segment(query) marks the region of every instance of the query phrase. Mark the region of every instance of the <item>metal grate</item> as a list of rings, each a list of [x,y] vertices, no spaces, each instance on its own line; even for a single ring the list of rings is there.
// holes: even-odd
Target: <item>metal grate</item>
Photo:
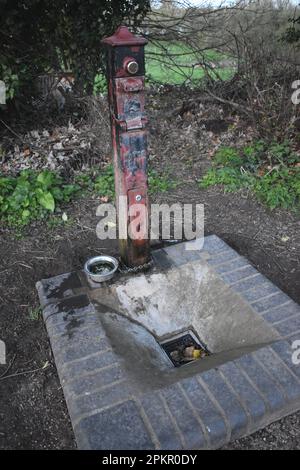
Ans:
[[[203,358],[211,354],[208,350],[192,331],[188,331],[172,337],[165,341],[160,343],[160,345],[172,363],[175,367],[179,367],[186,364]]]

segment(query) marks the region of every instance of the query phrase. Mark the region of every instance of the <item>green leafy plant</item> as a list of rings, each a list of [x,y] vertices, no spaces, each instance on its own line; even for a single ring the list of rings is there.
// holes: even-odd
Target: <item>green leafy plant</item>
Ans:
[[[271,210],[278,207],[295,209],[300,206],[300,168],[296,165],[300,158],[293,150],[288,142],[268,144],[262,141],[257,141],[240,149],[236,149],[229,147],[223,147],[218,150],[214,157],[213,165],[199,182],[200,187],[205,188],[214,185],[223,185],[226,191],[236,191],[243,187],[251,189],[261,201],[265,203]]]
[[[239,189],[243,186],[243,178],[239,170],[235,168],[232,168],[211,168],[204,176],[200,182],[200,186],[204,188],[214,185],[226,185],[226,191],[235,191]]]
[[[242,160],[240,155],[239,154],[238,150],[230,147],[222,147],[215,153],[214,158],[214,163],[217,165],[223,165],[221,166],[229,165],[232,167],[240,167],[242,164]]]
[[[50,215],[47,221],[47,226],[51,229],[55,229],[59,227],[67,227],[71,226],[74,222],[73,218],[68,216],[64,211],[61,215],[61,213],[57,213],[51,214]]]
[[[292,208],[299,205],[300,187],[300,173],[299,168],[292,170],[287,168],[279,170],[275,170],[271,173],[257,178],[254,183],[253,188],[258,198],[264,202],[270,209],[274,209],[278,207],[288,208]]]
[[[108,165],[99,176],[95,179],[94,188],[97,193],[101,196],[105,196],[111,199],[113,198],[115,193],[114,188],[114,174],[113,167],[112,165]]]
[[[38,321],[41,315],[41,307],[37,307],[33,308],[30,308],[29,311],[29,317],[31,321]]]
[[[29,170],[22,171],[19,176],[13,177],[0,175],[0,221],[10,226],[21,228],[34,220],[47,219],[48,227],[54,227],[65,224],[70,220],[66,214],[57,213],[56,210],[60,205],[67,203],[77,196],[84,196],[87,192],[91,192],[108,200],[112,200],[115,194],[114,187],[114,173],[112,165],[108,165],[99,173],[99,169],[90,169],[89,172],[77,174],[73,177],[71,182],[66,182],[61,176],[54,172],[46,170],[39,173]],[[177,184],[165,176],[158,175],[154,170],[150,170],[149,175],[149,189],[150,193],[165,192]]]
[[[102,94],[107,92],[107,82],[104,74],[101,73],[97,73],[94,80],[93,90],[93,94],[95,95]]]
[[[46,170],[40,173],[36,173],[29,170],[25,170],[17,177],[0,177],[0,219],[10,225],[17,226],[25,225],[35,219],[45,218],[49,213],[53,213],[57,204],[64,202],[68,202],[72,196],[80,191],[80,187],[75,184],[66,184],[60,176],[53,172]]]
[[[150,169],[148,173],[149,193],[151,194],[155,194],[161,192],[166,192],[171,189],[176,187],[177,183],[166,176],[162,176],[158,174],[155,170],[151,169]]]

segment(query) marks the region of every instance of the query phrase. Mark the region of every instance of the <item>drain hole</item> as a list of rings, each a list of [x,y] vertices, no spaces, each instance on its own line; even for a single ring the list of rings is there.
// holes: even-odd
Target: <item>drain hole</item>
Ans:
[[[160,343],[161,348],[162,348],[175,367],[179,367],[188,363],[201,359],[210,355],[210,353],[208,350],[192,331],[189,330],[174,336]]]

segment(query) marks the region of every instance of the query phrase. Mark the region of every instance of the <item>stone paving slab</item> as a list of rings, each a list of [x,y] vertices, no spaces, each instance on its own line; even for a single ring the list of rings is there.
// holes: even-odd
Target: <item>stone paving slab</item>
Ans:
[[[214,235],[205,237],[204,248],[199,251],[187,251],[183,243],[154,251],[153,256],[156,264],[163,270],[187,263],[196,258],[205,260],[221,278],[279,333],[279,339],[275,342],[204,372],[196,372],[190,376],[176,380],[172,384],[142,392],[138,391],[124,362],[115,349],[88,294],[90,288],[81,273],[71,273],[40,281],[37,287],[54,357],[66,400],[79,449],[216,449],[232,440],[251,433],[288,414],[300,409],[300,365],[292,364],[293,340],[300,339],[300,307],[223,241]]]

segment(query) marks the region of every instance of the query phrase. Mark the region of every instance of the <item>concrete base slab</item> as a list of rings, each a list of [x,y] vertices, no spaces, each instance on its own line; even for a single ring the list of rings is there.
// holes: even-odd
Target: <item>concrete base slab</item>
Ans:
[[[266,343],[275,340],[279,335],[243,298],[226,284],[219,274],[214,271],[207,261],[200,259],[178,266],[174,265],[164,272],[151,272],[117,280],[113,284],[96,289],[91,292],[91,298],[101,311],[106,307],[108,312],[112,309],[118,312],[116,323],[121,315],[143,326],[147,332],[159,341],[163,340],[182,331],[192,328],[213,354]],[[243,261],[243,266],[248,262]]]
[[[88,282],[83,272],[66,274],[39,282],[37,286],[52,348],[79,449],[152,449],[217,448],[229,441],[250,433],[300,408],[300,367],[292,363],[293,350],[291,346],[298,329],[300,338],[300,307],[257,271],[243,258],[216,236],[204,238],[204,246],[199,250],[190,250],[192,241],[153,251],[154,269],[144,274],[120,276],[103,286]],[[158,343],[186,329],[194,331],[212,354],[208,357],[175,368]]]

